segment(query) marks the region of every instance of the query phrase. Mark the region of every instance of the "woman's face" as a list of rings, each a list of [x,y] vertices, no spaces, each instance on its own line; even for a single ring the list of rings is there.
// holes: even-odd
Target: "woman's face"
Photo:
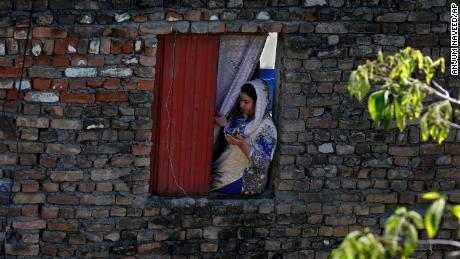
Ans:
[[[255,112],[255,105],[254,100],[245,93],[244,92],[240,92],[239,98],[240,102],[240,107],[245,116],[251,117],[254,116]]]

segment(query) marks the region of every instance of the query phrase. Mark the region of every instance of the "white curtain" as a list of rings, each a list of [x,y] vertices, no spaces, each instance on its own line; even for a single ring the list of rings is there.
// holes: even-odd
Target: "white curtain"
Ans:
[[[220,37],[220,42],[217,83],[216,104],[216,111],[222,113],[228,118],[233,107],[238,98],[241,86],[246,82],[250,80],[255,68],[259,61],[267,36],[265,35],[253,35],[249,36],[245,35],[226,35]],[[214,143],[216,143],[220,127],[215,123],[214,132]]]

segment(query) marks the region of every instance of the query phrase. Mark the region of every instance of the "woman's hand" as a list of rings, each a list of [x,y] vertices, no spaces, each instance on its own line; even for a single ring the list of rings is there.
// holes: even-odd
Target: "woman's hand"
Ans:
[[[225,134],[225,138],[226,140],[229,144],[238,146],[246,156],[248,159],[250,156],[251,148],[245,143],[244,138],[244,137],[240,135],[232,136],[234,135]]]
[[[229,134],[225,134],[225,138],[228,143],[232,145],[234,145],[241,146],[244,142],[244,137],[243,137],[240,135],[238,135],[234,136]]]
[[[228,122],[227,118],[221,113],[217,113],[217,116],[215,118],[216,123],[221,127],[223,127],[227,126]]]

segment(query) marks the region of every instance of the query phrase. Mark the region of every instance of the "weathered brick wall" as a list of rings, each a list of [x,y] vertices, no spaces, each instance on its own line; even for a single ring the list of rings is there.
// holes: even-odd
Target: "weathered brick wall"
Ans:
[[[366,226],[376,230],[382,226],[385,216],[401,204],[418,208],[419,194],[430,189],[446,192],[452,202],[458,202],[460,150],[459,138],[454,130],[445,144],[421,143],[417,126],[412,126],[403,132],[374,130],[363,105],[349,98],[344,87],[350,71],[369,57],[374,57],[380,48],[389,53],[405,46],[417,47],[433,57],[449,56],[449,9],[446,0],[393,1],[389,0],[237,0],[223,1],[77,0],[35,0],[30,49],[24,61],[22,55],[27,35],[28,15],[32,1],[0,0],[0,168],[3,179],[15,174],[13,203],[10,209],[11,234],[6,248],[10,256],[55,257],[110,257],[140,255],[150,258],[154,255],[182,255],[186,256],[264,258],[282,254],[287,258],[323,258],[349,230]],[[280,71],[276,117],[279,133],[279,147],[274,163],[274,196],[270,198],[221,200],[203,197],[199,198],[165,199],[148,194],[149,160],[152,122],[150,109],[155,71],[156,35],[175,32],[196,33],[253,32],[280,31]],[[455,237],[455,221],[449,219],[443,223],[442,237]],[[459,84],[453,78],[441,77],[439,81],[453,88]],[[25,70],[21,94],[16,89],[24,62]],[[3,205],[0,212],[3,221],[8,209]],[[20,154],[15,167],[17,147]],[[25,101],[18,111],[19,100]],[[15,146],[18,133],[20,146]]]

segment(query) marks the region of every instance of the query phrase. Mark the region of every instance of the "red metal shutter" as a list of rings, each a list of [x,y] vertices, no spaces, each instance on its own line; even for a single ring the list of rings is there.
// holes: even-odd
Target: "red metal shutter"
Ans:
[[[159,195],[171,196],[184,195],[206,195],[209,190],[212,156],[212,132],[214,116],[217,73],[219,39],[218,35],[202,35],[181,34],[176,35],[163,35],[158,38],[156,87],[154,93],[152,109],[153,122],[153,137],[151,187],[152,192]]]

